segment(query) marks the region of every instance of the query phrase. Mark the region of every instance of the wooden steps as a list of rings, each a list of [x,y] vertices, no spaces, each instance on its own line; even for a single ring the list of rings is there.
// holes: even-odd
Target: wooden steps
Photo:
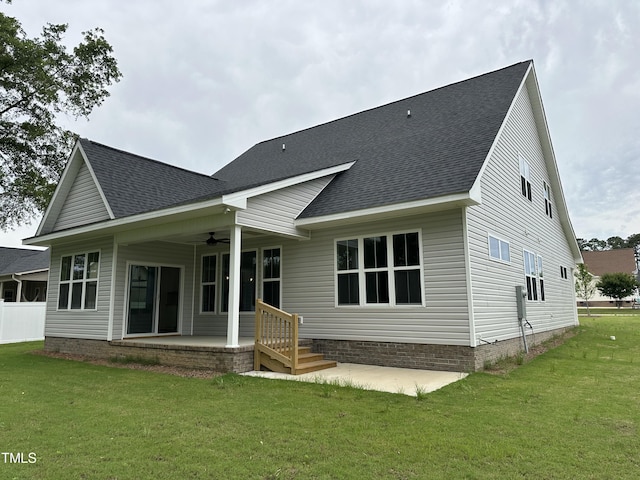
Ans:
[[[311,352],[311,348],[307,346],[300,346],[298,352],[298,366],[293,373],[290,367],[282,364],[279,360],[269,357],[268,354],[262,354],[262,367],[272,371],[297,375],[335,367],[337,366],[337,362],[330,360],[325,360],[323,354]]]
[[[298,365],[295,374],[302,374],[325,369],[336,367],[337,363],[331,360],[325,360],[323,354],[311,352],[311,348],[300,346],[298,352]]]
[[[256,299],[256,306],[255,343],[254,350],[254,370],[266,369],[271,371],[292,374],[303,374],[334,367],[338,364],[334,361],[325,360],[322,354],[313,353],[310,346],[311,340],[303,339],[299,341],[298,336],[299,318],[297,314],[291,314],[265,303],[260,299]]]

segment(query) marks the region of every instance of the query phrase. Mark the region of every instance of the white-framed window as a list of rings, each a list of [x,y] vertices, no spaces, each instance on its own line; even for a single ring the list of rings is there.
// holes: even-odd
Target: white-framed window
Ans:
[[[251,250],[249,251],[242,251],[240,257],[240,297],[239,312],[251,312],[255,311],[256,295],[256,284],[257,250]],[[222,305],[221,312],[228,312],[229,294],[230,253],[222,253],[222,286],[221,297]]]
[[[363,239],[363,245],[364,263],[363,267],[365,279],[365,287],[366,295],[365,302],[368,304],[389,304],[389,278],[388,259],[387,236],[376,236],[374,237],[368,237]]]
[[[549,185],[545,182],[543,182],[544,195],[545,207],[545,214],[551,218],[553,218],[552,206],[551,199],[551,189]]]
[[[58,300],[58,310],[95,310],[97,307],[97,292],[98,284],[100,251],[61,256],[61,262]]]
[[[494,236],[489,234],[488,239],[489,255],[491,259],[507,263],[510,263],[510,244],[506,241]]]
[[[281,308],[281,247],[274,247],[272,248],[264,248],[262,251],[262,299],[264,302],[277,308]]]
[[[413,232],[377,235],[336,240],[336,302],[338,306],[355,305],[423,305],[422,262],[420,232]]]
[[[359,243],[358,239],[349,239],[347,240],[340,240],[336,242],[336,257],[337,279],[337,303],[340,305],[360,305],[359,282],[359,270],[358,266],[359,252]]]
[[[560,275],[562,279],[568,279],[568,271],[567,267],[561,266],[560,267]]]
[[[214,313],[216,310],[216,293],[217,283],[218,257],[217,253],[212,255],[203,255],[201,263],[201,296],[200,313]]]
[[[524,250],[524,267],[525,279],[527,290],[527,299],[531,301],[545,301],[543,265],[542,256],[538,255],[530,251]]]
[[[532,193],[530,175],[530,166],[527,160],[523,157],[519,155],[519,162],[521,185],[521,191],[522,195],[530,201],[532,201]]]
[[[543,263],[542,256],[538,255],[537,258],[537,267],[539,286],[539,297],[541,301],[545,301],[544,275]]]

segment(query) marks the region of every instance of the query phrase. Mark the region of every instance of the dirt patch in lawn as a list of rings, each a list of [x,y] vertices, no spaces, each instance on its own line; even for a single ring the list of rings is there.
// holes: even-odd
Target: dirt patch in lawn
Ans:
[[[503,358],[485,367],[483,371],[490,374],[499,375],[507,374],[520,366],[529,362],[538,356],[563,344],[569,339],[575,336],[579,332],[575,327],[551,338],[543,342],[529,347],[529,353],[522,352],[521,355]]]
[[[196,369],[158,364],[146,364],[129,361],[125,362],[105,359],[98,359],[83,355],[71,354],[55,352],[50,352],[43,350],[34,350],[32,354],[67,360],[84,362],[89,364],[119,368],[148,371],[173,375],[189,378],[199,378],[208,379],[223,375],[222,373],[212,369]]]

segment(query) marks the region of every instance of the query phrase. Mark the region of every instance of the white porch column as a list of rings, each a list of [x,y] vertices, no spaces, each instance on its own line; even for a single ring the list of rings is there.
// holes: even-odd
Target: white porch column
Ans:
[[[235,225],[230,228],[230,253],[229,276],[229,291],[228,316],[227,347],[235,347],[239,346],[239,325],[240,291],[240,270],[241,248],[241,226]]]

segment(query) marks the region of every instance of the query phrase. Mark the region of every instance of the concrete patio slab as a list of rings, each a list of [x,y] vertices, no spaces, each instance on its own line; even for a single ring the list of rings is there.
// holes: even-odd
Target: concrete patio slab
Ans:
[[[244,375],[272,379],[279,379],[320,383],[332,383],[364,389],[416,396],[418,392],[425,393],[431,392],[466,377],[468,373],[410,369],[346,363],[338,363],[337,367],[300,375],[293,375],[274,372],[260,371],[245,372]]]

